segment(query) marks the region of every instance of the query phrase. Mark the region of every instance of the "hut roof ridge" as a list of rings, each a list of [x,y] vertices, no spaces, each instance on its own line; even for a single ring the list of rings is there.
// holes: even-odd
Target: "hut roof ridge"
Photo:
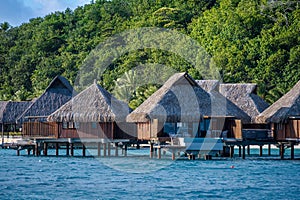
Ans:
[[[294,116],[300,116],[300,80],[292,87],[293,88],[289,91],[274,103],[268,108],[262,112],[259,116],[256,117],[256,122],[260,123],[271,122],[278,123],[284,121],[289,117]]]

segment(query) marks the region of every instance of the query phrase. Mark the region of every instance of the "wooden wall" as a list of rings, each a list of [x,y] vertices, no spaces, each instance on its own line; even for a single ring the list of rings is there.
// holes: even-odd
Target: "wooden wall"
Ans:
[[[276,124],[272,124],[272,126],[276,135],[276,139],[279,140],[286,140],[287,138],[296,139],[300,139],[300,120],[295,120],[291,119],[286,123]]]
[[[66,127],[64,123],[49,122],[26,122],[23,124],[22,135],[25,137],[43,137],[66,138],[93,138],[116,139],[136,139],[136,128],[135,124],[131,123],[127,124],[128,123],[120,123],[118,124],[114,122],[104,123],[93,122],[89,123],[74,123],[70,122]]]
[[[25,122],[24,124],[23,122],[22,132],[22,136],[25,137],[49,137],[58,138],[58,134],[59,128],[57,123],[55,122]]]

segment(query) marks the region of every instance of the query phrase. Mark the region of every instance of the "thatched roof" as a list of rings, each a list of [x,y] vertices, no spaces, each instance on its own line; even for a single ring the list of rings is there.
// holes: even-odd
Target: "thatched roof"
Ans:
[[[263,112],[256,118],[256,122],[259,123],[269,123],[267,122],[278,123],[283,122],[290,117],[299,117],[300,115],[300,81],[298,81],[298,82],[292,89],[273,104]]]
[[[33,102],[25,101],[20,102],[8,101],[0,101],[0,123],[9,124],[15,124],[18,116],[24,112],[24,110]]]
[[[208,92],[212,91],[213,90],[219,91],[217,90],[219,90],[219,86],[220,82],[217,80],[196,80],[197,84],[203,89]]]
[[[48,116],[72,98],[72,97],[75,93],[73,89],[73,88],[68,81],[68,80],[61,76],[56,76],[51,82],[43,94],[38,98],[18,117],[18,121],[23,122],[21,121],[26,121],[26,117],[31,116]]]
[[[256,116],[257,116],[266,109],[269,105],[261,98],[256,94],[257,85],[255,84],[231,84],[225,83],[227,84],[220,84],[219,87],[219,92],[228,99],[236,105],[251,117],[251,121],[253,122]]]
[[[124,122],[126,117],[131,110],[125,102],[118,100],[108,92],[100,86],[94,82],[91,86],[84,90],[49,116],[47,121],[56,121],[60,122],[64,121],[81,122],[113,122],[115,121],[120,122]]]
[[[186,122],[197,121],[204,116],[234,116],[245,120],[249,120],[249,117],[242,111],[220,94],[213,92],[209,93],[200,87],[195,80],[186,73],[177,73],[168,79],[168,80],[162,87],[153,94],[143,103],[127,117],[127,121],[132,122],[146,122],[152,119],[159,119],[159,121],[176,122]]]

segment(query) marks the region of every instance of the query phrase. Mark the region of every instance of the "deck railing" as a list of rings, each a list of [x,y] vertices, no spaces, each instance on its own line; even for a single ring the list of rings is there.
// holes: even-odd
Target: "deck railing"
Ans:
[[[26,122],[23,124],[22,131],[22,136],[25,137],[49,137],[58,138],[58,124],[55,122]]]

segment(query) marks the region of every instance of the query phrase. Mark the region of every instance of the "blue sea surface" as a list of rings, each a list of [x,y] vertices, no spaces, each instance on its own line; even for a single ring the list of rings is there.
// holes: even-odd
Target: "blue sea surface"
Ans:
[[[250,156],[243,160],[236,155],[232,158],[209,160],[211,161],[179,159],[174,161],[168,156],[160,160],[147,158],[147,150],[129,150],[128,157],[93,158],[95,157],[43,156],[38,157],[25,155],[17,156],[15,150],[0,150],[0,199],[299,199],[300,185],[300,160],[279,160],[279,156],[267,157]],[[295,155],[300,157],[300,152],[298,148]],[[253,149],[252,153],[258,153],[257,149]],[[278,155],[278,151],[272,150],[274,154]],[[77,155],[80,155],[80,150],[76,150]],[[54,151],[49,153],[54,155]]]

